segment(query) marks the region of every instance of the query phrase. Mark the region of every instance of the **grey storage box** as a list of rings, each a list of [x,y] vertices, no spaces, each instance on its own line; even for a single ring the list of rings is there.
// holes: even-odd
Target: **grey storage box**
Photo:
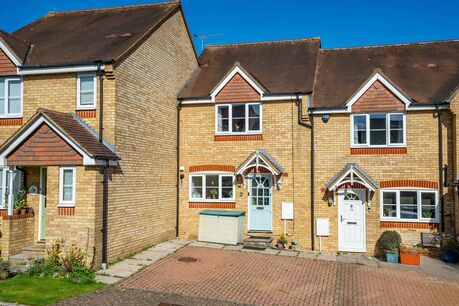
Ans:
[[[200,212],[198,241],[237,245],[243,242],[245,212],[239,211],[211,210],[205,210]]]

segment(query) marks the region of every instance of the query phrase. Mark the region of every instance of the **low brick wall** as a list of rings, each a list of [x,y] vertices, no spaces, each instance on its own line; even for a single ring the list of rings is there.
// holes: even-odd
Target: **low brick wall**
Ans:
[[[22,252],[22,248],[33,245],[36,238],[35,231],[35,218],[34,214],[24,214],[26,215],[3,216],[1,222],[1,226],[2,238],[0,239],[2,248],[1,252],[1,256],[6,259],[7,259],[11,256]]]

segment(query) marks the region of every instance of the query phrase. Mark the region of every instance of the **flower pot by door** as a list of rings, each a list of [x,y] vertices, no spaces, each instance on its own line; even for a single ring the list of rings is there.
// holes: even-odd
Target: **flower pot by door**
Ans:
[[[387,262],[392,263],[399,263],[399,254],[398,252],[390,251],[385,251],[386,259]]]
[[[420,253],[418,252],[400,252],[400,263],[403,264],[410,265],[414,265],[419,266],[420,264]]]
[[[443,256],[443,261],[446,263],[457,263],[458,260],[457,256],[454,252],[448,251],[444,251]]]

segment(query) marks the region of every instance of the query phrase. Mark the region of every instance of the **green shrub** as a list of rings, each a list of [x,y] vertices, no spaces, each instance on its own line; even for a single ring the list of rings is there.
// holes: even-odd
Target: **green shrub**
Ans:
[[[10,275],[11,273],[10,268],[11,266],[9,262],[2,259],[0,259],[0,279],[3,280],[7,279]]]
[[[386,231],[381,234],[381,235],[378,241],[378,243],[384,250],[391,251],[396,251],[399,249],[401,242],[401,238],[399,233],[395,231]]]
[[[442,241],[441,242],[441,248],[443,252],[448,251],[453,253],[459,255],[459,242],[458,242],[456,237],[454,236],[450,237],[443,237]]]
[[[78,266],[80,267],[75,267],[72,272],[70,272],[68,277],[72,282],[80,284],[87,284],[94,283],[95,281],[95,271],[91,269],[84,266]]]
[[[63,270],[61,266],[57,263],[51,260],[47,259],[40,259],[35,262],[26,272],[26,274],[30,276],[45,277],[56,277],[54,278],[62,277],[64,271]]]

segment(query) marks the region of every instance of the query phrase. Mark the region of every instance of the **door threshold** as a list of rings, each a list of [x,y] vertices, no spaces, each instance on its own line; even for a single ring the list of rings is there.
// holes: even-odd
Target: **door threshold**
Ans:
[[[266,234],[270,234],[274,233],[270,230],[250,230],[246,233],[250,233],[248,234],[252,233],[257,234],[255,233]]]

